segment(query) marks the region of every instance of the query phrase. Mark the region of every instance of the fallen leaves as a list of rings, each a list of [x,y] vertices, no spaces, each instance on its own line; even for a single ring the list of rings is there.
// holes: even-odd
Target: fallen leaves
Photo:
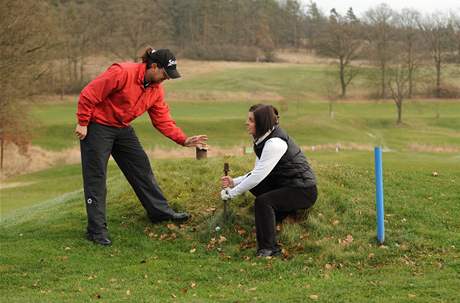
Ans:
[[[241,236],[243,236],[247,234],[247,231],[245,229],[238,225],[235,225],[234,227],[236,232]]]
[[[291,257],[291,256],[288,250],[284,248],[282,248],[281,252],[284,259],[287,259]]]
[[[87,278],[87,280],[93,280],[97,278],[97,275],[89,275]]]
[[[319,296],[315,294],[313,294],[308,297],[312,300],[318,300],[319,298]]]
[[[62,261],[67,261],[68,260],[68,256],[59,256],[58,255],[57,260]]]
[[[207,213],[214,213],[216,211],[216,207],[208,207],[210,208],[206,208],[204,211]]]
[[[240,249],[251,249],[256,247],[256,242],[254,241],[244,241],[240,243]]]
[[[168,240],[173,240],[177,239],[177,233],[172,231],[178,231],[179,227],[174,224],[167,224],[167,227],[170,232],[162,233],[160,235],[153,230],[149,227],[144,228],[144,234],[146,234],[151,240],[156,239],[161,241]]]
[[[305,233],[300,236],[300,240],[303,240],[308,239],[309,235],[308,233]]]
[[[178,227],[174,224],[173,223],[169,223],[168,225],[167,223],[167,228],[170,230],[177,230]]]
[[[353,238],[351,234],[349,234],[345,237],[347,238],[342,239],[338,239],[338,242],[340,245],[345,247],[349,245],[353,242]]]
[[[222,235],[217,238],[214,238],[216,237],[211,238],[206,247],[208,251],[210,251],[217,247],[219,245],[227,241],[227,238],[224,236]],[[218,250],[220,250],[219,247]]]

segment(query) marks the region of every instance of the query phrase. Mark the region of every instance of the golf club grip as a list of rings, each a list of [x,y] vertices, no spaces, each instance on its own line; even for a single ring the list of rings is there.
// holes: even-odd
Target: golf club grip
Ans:
[[[229,170],[229,165],[226,161],[226,163],[224,163],[224,175],[227,176],[228,176],[228,173],[230,169]]]

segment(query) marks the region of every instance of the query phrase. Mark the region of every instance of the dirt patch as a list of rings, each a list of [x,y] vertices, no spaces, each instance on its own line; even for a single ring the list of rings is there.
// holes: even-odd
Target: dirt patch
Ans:
[[[459,147],[451,146],[436,146],[420,144],[409,144],[408,146],[409,150],[417,152],[428,152],[453,153],[460,152],[460,148]]]
[[[51,151],[43,149],[37,146],[28,146],[26,153],[21,153],[16,145],[12,144],[6,144],[4,151],[4,165],[2,173],[0,175],[0,180],[8,177],[42,170],[58,164],[69,164],[78,163],[80,160],[80,152],[78,147],[68,149],[60,151]]]
[[[275,53],[276,58],[284,62],[296,64],[330,64],[336,61],[334,59],[326,58],[322,58],[314,55],[313,51],[305,50],[297,50],[299,51],[291,50],[280,50]]]
[[[212,101],[217,102],[240,101],[258,101],[262,100],[271,101],[280,101],[284,99],[283,97],[278,94],[274,92],[236,92],[214,91],[193,91],[193,93],[189,92],[176,92],[173,90],[169,90],[171,91],[166,92],[166,99],[169,101]]]
[[[309,151],[313,152],[318,151],[335,151],[337,152],[345,150],[350,151],[372,151],[374,147],[373,146],[373,145],[368,144],[346,143],[337,143],[335,144],[324,144],[316,145],[302,146],[302,150],[306,152]]]
[[[0,190],[9,188],[20,187],[30,185],[35,183],[37,182],[12,182],[8,183],[0,183]]]

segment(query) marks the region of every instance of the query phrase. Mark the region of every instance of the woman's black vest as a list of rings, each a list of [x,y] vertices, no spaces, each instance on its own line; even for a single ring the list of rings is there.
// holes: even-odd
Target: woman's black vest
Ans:
[[[267,140],[277,137],[286,142],[288,147],[286,152],[266,178],[262,181],[263,185],[274,189],[284,187],[291,187],[304,188],[316,185],[316,178],[305,156],[300,149],[288,135],[277,125],[274,130],[261,142],[258,144],[254,144],[254,151],[258,158],[260,159],[264,146]]]

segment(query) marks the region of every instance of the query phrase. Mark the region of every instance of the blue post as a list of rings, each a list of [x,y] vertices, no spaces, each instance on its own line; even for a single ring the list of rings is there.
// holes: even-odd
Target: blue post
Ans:
[[[383,244],[384,240],[384,199],[383,186],[382,151],[381,147],[375,147],[374,151],[375,159],[375,166],[376,188],[376,202],[377,224],[377,239],[380,244]]]

